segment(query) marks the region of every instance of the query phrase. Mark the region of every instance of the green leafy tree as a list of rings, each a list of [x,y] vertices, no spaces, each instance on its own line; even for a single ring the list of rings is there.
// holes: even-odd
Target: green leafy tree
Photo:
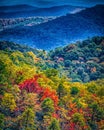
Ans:
[[[92,102],[94,103],[89,104],[89,106],[92,110],[92,121],[99,121],[103,119],[104,119],[104,109],[103,108],[99,106],[97,102]]]
[[[54,111],[54,103],[52,99],[48,98],[47,98],[42,102],[42,106],[43,112],[45,115],[51,115]]]
[[[95,92],[96,94],[97,88],[96,83],[95,82],[91,82],[85,85],[87,85],[87,88],[89,92],[94,94]]]
[[[48,130],[62,130],[60,128],[59,121],[58,120],[54,118],[53,120],[52,118],[52,121],[49,127],[48,126]]]
[[[2,100],[1,104],[4,109],[7,110],[13,111],[16,107],[16,103],[14,97],[11,93],[5,93],[2,99]]]
[[[79,93],[79,89],[76,87],[72,87],[71,90],[70,94],[73,95],[73,96],[78,94]]]
[[[75,123],[78,129],[81,127],[85,126],[84,116],[83,115],[79,113],[75,113],[72,117],[73,122]]]
[[[104,95],[104,87],[100,87],[97,92],[97,94],[99,97],[103,97]]]
[[[3,130],[4,126],[4,116],[1,112],[0,114],[0,130]]]
[[[30,108],[27,108],[19,118],[19,125],[20,129],[29,130],[35,130],[35,115],[34,111]]]
[[[45,73],[47,77],[53,77],[58,75],[58,71],[57,70],[52,68],[53,69],[47,69]]]
[[[62,83],[60,83],[58,87],[57,92],[59,96],[59,99],[63,96],[65,95],[65,89]]]

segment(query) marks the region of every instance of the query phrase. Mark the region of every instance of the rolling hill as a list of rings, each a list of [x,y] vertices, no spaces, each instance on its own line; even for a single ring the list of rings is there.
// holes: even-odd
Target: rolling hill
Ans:
[[[33,46],[37,48],[42,49],[48,50],[52,49],[56,47],[65,45],[73,41],[80,40],[84,39],[88,37],[104,35],[104,5],[97,5],[97,6],[89,8],[78,13],[74,14],[69,14],[65,16],[60,17],[54,20],[36,26],[26,27],[16,27],[11,29],[7,29],[1,32],[0,33],[0,40],[7,40],[12,41],[23,44],[23,43],[29,45],[29,46]]]
[[[85,40],[81,42],[77,42],[63,47],[56,48],[48,52],[43,50],[39,50],[35,48],[33,48],[26,46],[6,41],[0,42],[0,50],[8,52],[14,52],[18,51],[22,53],[31,52],[32,52],[36,55],[39,60],[37,61],[35,65],[43,71],[44,71],[50,68],[53,69],[51,68],[57,69],[60,74],[60,78],[63,75],[69,78],[70,78],[71,81],[76,82],[88,82],[90,81],[104,78],[104,37],[94,37]]]

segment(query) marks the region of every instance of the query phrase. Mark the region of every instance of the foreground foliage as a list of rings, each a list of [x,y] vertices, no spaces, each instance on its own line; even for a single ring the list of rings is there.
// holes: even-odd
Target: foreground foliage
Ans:
[[[53,67],[48,67],[46,70],[42,68],[45,63],[46,66],[46,53],[43,51],[38,52],[39,50],[35,54],[31,51],[14,51],[10,49],[2,49],[0,52],[0,130],[99,130],[103,130],[104,128],[104,81],[103,77],[97,80],[84,83],[78,82],[71,82],[70,78],[63,74],[59,74],[61,72]],[[43,60],[42,58],[43,55]]]

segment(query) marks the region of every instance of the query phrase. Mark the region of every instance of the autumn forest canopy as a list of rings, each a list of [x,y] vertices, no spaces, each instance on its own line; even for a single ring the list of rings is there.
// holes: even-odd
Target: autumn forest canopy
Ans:
[[[89,38],[83,41],[78,41],[63,47],[59,47],[53,50],[48,51],[36,49],[27,46],[14,43],[13,42],[3,41],[0,42],[0,130],[103,130],[104,128],[104,37],[92,37],[94,38]]]

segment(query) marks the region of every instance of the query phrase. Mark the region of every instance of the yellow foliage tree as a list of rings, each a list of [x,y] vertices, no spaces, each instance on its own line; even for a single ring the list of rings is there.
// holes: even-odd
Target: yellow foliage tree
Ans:
[[[2,100],[1,104],[4,109],[10,109],[8,110],[13,111],[16,107],[16,103],[14,97],[11,93],[5,93],[2,99]]]

